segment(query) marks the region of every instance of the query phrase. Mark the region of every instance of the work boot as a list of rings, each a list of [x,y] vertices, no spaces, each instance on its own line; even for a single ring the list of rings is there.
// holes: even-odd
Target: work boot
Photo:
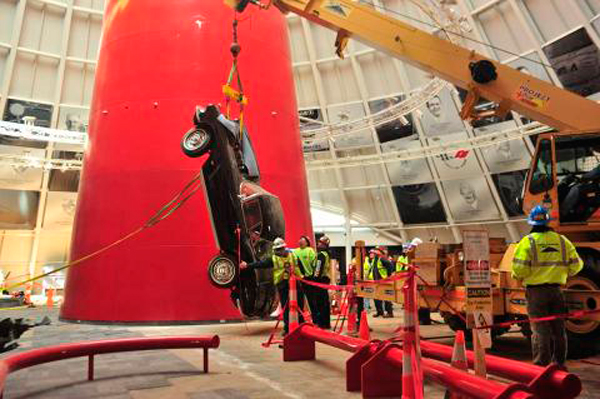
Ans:
[[[384,315],[380,313],[377,313],[373,315],[374,318],[381,317]]]

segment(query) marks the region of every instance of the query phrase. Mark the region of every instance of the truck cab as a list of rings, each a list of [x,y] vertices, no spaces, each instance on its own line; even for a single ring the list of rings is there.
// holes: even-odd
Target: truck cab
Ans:
[[[549,208],[552,219],[551,226],[561,233],[566,235],[573,241],[591,241],[595,238],[600,227],[600,133],[545,133],[537,137],[536,152],[525,184],[523,196],[523,209],[527,213],[538,204]]]

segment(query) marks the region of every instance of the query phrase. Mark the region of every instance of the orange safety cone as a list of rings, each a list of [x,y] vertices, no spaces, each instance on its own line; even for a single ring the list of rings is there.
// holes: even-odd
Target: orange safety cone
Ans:
[[[451,360],[451,365],[458,369],[467,371],[469,369],[467,356],[466,351],[466,345],[464,331],[461,330],[457,331]],[[449,390],[447,390],[445,395],[445,399],[464,399],[464,397],[456,393],[454,393]]]
[[[370,335],[370,329],[368,323],[367,313],[364,309],[361,315],[359,331],[359,338],[363,340],[369,341],[371,340]]]
[[[292,273],[289,280],[289,333],[293,332],[293,331],[299,327],[299,322],[298,315],[299,309],[297,301],[297,291],[296,284],[297,284],[295,276]]]
[[[48,309],[52,309],[53,307],[53,300],[54,290],[52,289],[48,289],[46,290],[47,300],[47,307]]]
[[[468,370],[468,363],[466,351],[466,345],[464,331],[460,330],[456,333],[456,337],[451,361],[451,365],[456,368],[463,370]]]

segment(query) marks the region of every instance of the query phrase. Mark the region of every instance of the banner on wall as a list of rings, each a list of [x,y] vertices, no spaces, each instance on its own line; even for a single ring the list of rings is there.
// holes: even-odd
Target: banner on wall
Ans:
[[[68,144],[85,145],[87,141],[87,134],[74,131],[60,130],[9,122],[4,121],[0,121],[0,135],[32,140]]]
[[[544,52],[548,58],[551,65],[557,74],[558,78],[565,88],[583,96],[588,96],[596,93],[600,91],[600,51],[590,37],[585,28],[580,28],[557,40],[543,47]]]

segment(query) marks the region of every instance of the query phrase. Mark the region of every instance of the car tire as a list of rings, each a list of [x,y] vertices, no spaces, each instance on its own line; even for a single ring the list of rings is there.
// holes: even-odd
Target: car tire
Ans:
[[[218,288],[229,288],[233,286],[238,279],[238,271],[237,262],[231,255],[218,255],[211,260],[208,267],[208,273],[210,282]]]
[[[195,158],[204,155],[209,149],[210,144],[212,140],[212,132],[210,128],[204,127],[194,127],[185,134],[182,139],[181,144],[182,151],[189,157]]]

